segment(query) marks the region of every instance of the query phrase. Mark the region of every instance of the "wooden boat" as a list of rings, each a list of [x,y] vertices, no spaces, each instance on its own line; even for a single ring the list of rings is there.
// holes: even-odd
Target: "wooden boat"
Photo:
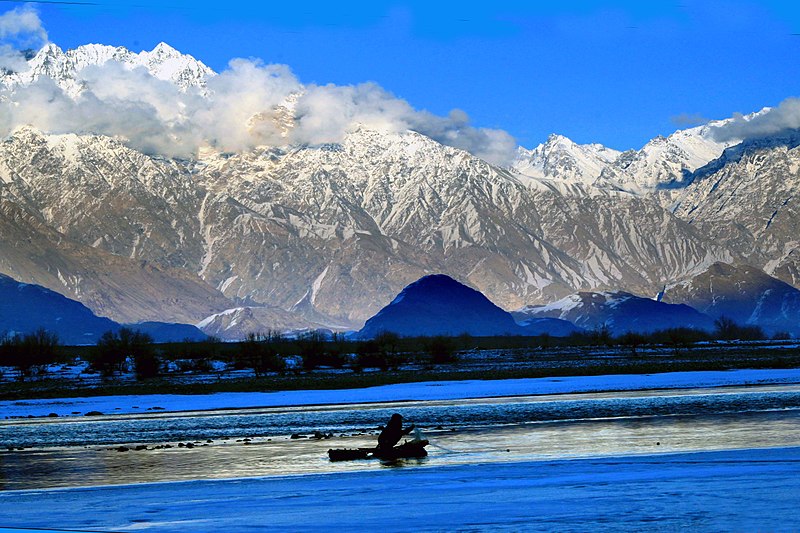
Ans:
[[[329,449],[328,454],[330,461],[341,461],[371,459],[379,459],[385,461],[389,461],[406,458],[420,458],[428,456],[425,447],[430,443],[426,440],[413,440],[384,451],[374,448],[340,449]]]

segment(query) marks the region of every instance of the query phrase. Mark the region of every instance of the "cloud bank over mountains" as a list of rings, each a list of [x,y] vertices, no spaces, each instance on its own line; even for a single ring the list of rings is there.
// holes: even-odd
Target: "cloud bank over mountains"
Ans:
[[[52,76],[28,75],[32,64],[56,63],[69,55],[48,42],[48,35],[35,8],[21,6],[0,15],[0,134],[5,136],[21,125],[30,125],[49,133],[101,134],[121,138],[128,146],[151,155],[194,159],[201,148],[208,147],[227,152],[243,152],[259,146],[316,145],[341,142],[346,134],[362,127],[385,132],[416,131],[446,145],[463,149],[493,164],[510,165],[516,155],[517,141],[505,130],[475,127],[466,113],[456,108],[445,116],[418,109],[372,81],[353,85],[303,84],[287,65],[267,64],[257,59],[233,59],[221,73],[214,73],[203,64],[164,45],[138,56],[166,54],[164,61],[192,60],[206,73],[192,83],[183,84],[154,75],[141,65],[121,60],[121,56],[137,56],[124,49],[89,45],[83,59],[71,56],[69,68],[50,68]],[[710,126],[711,137],[719,143],[761,137],[800,127],[800,98],[789,98],[775,108],[752,115],[735,115],[732,119]],[[676,125],[684,126],[708,123],[708,119],[697,114],[683,114],[671,118]],[[52,53],[54,57],[31,60],[31,49]],[[97,48],[107,49],[98,55]]]
[[[730,120],[711,129],[712,136],[718,141],[723,142],[731,140],[746,140],[767,137],[791,130],[800,129],[800,98],[791,97],[782,101],[777,107],[765,109],[758,113],[749,115],[737,114]]]
[[[72,78],[66,90],[62,80],[46,76],[29,76],[25,83],[8,83],[9,75],[21,80],[31,67],[22,50],[23,46],[47,43],[47,35],[36,12],[29,8],[17,8],[0,16],[0,38],[3,42],[0,65],[6,72],[4,87],[0,92],[0,134],[5,135],[22,125],[28,124],[50,133],[92,133],[121,137],[132,147],[148,153],[174,157],[193,157],[201,147],[210,146],[223,151],[237,152],[264,145],[339,143],[347,133],[361,127],[390,132],[414,130],[445,144],[466,150],[494,164],[506,164],[513,159],[516,147],[514,138],[503,130],[472,127],[466,112],[455,110],[445,117],[412,108],[409,103],[371,82],[348,86],[303,84],[286,65],[267,64],[255,59],[234,59],[219,75],[211,72],[199,83],[183,87],[151,75],[147,69],[111,59],[94,63],[76,59],[77,68],[62,73]],[[64,54],[56,46],[49,45],[38,53]],[[39,63],[58,62],[58,58],[43,57]],[[162,47],[179,56],[186,57],[167,47]]]

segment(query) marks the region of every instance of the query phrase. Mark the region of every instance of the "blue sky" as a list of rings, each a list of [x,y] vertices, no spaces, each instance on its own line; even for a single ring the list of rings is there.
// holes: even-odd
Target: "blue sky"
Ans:
[[[34,3],[53,42],[66,49],[93,41],[147,50],[162,40],[220,70],[234,57],[257,57],[268,63],[286,63],[303,82],[351,84],[372,80],[417,108],[443,115],[455,107],[467,112],[476,126],[506,129],[522,146],[533,147],[555,131],[581,142],[599,142],[618,149],[639,147],[656,134],[666,134],[704,118],[725,118],[736,112],[750,112],[800,94],[800,10],[787,2],[705,1],[604,2],[600,1],[471,3],[418,1],[326,2],[225,2],[130,0],[94,0],[92,5]],[[10,9],[23,3],[1,1]]]

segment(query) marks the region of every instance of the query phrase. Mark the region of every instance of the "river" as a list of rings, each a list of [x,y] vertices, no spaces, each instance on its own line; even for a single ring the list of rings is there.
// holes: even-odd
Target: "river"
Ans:
[[[18,419],[0,421],[0,442],[6,451],[0,452],[0,490],[107,485],[148,482],[268,476],[481,463],[527,461],[697,451],[800,446],[800,385],[769,386],[682,390],[568,394],[467,400],[432,401],[170,413],[149,413],[94,417]],[[328,462],[326,452],[330,448],[372,446],[381,423],[396,411],[422,429],[423,436],[431,441],[428,458],[387,465],[376,461]],[[333,437],[322,439],[309,438],[316,431]],[[146,450],[135,451],[135,445],[148,446]],[[123,445],[131,450],[122,452],[116,450]]]

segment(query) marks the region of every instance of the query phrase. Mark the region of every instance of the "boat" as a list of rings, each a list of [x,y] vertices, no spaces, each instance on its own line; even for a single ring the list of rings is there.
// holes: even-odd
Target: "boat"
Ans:
[[[378,459],[384,461],[391,461],[408,458],[422,458],[427,456],[427,452],[425,448],[430,442],[423,439],[405,442],[404,444],[394,447],[388,450],[380,450],[376,448],[334,449],[329,449],[328,454],[330,461],[334,462],[339,461],[360,460],[367,459]]]

